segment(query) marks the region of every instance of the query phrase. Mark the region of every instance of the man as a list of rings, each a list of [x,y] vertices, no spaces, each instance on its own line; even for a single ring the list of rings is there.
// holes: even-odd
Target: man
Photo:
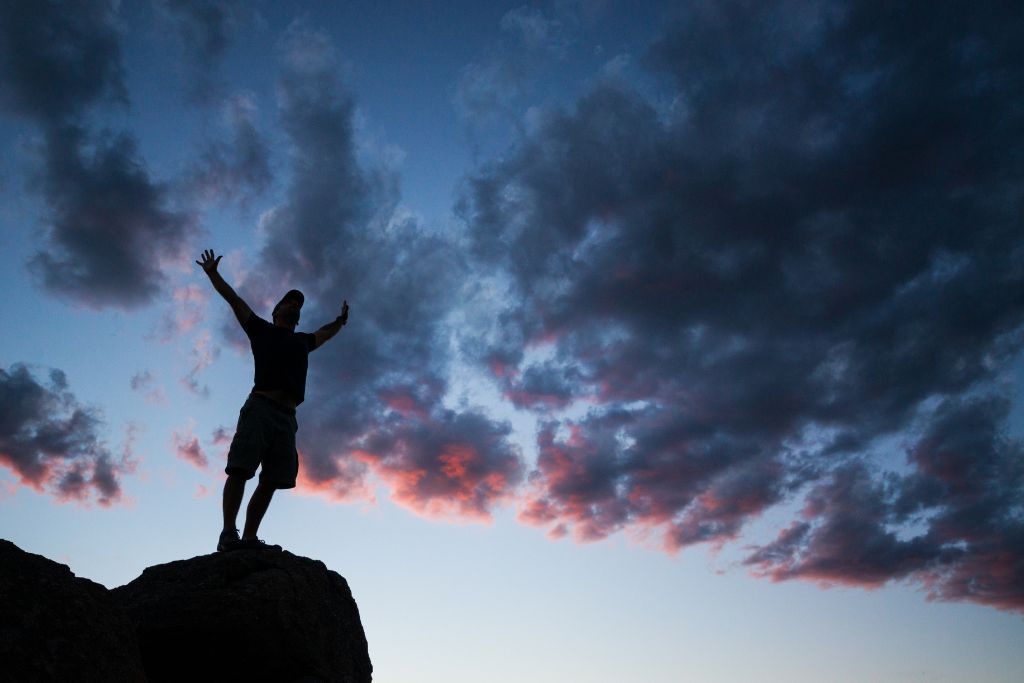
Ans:
[[[209,277],[214,288],[229,304],[250,341],[255,363],[254,386],[240,413],[235,434],[229,450],[223,498],[223,528],[217,546],[218,551],[246,548],[273,548],[257,538],[258,528],[276,490],[295,488],[298,465],[295,437],[297,426],[295,411],[304,398],[308,353],[332,338],[347,323],[348,305],[346,300],[338,317],[312,334],[295,332],[304,298],[299,290],[290,290],[273,309],[272,324],[256,315],[219,274],[218,266],[223,255],[215,257],[213,250],[206,250],[198,263]],[[239,538],[236,520],[243,496],[246,481],[252,478],[262,464],[259,482],[247,506],[244,530]]]

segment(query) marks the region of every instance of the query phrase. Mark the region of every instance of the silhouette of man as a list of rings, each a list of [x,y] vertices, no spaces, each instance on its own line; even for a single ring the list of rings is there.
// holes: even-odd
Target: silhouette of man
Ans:
[[[339,316],[313,333],[295,333],[305,296],[297,290],[290,290],[274,308],[271,323],[257,316],[218,273],[218,266],[223,255],[215,256],[213,250],[206,250],[198,263],[209,277],[214,288],[228,303],[249,339],[255,363],[254,386],[240,412],[235,434],[229,450],[223,498],[223,528],[217,546],[218,551],[246,548],[273,548],[257,538],[257,531],[276,489],[295,488],[298,465],[295,436],[297,430],[296,407],[304,401],[308,354],[334,336],[347,323],[348,303],[344,302]],[[248,503],[243,532],[239,538],[236,522],[246,483],[262,464],[259,482]]]

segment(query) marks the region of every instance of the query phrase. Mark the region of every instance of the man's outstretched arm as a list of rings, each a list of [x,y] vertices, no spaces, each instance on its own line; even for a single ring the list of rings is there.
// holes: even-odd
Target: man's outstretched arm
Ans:
[[[314,333],[316,340],[316,348],[320,347],[323,343],[330,339],[347,323],[348,313],[348,306],[347,301],[344,301],[341,313],[333,322],[324,325]]]
[[[210,279],[214,288],[230,305],[240,324],[244,325],[252,313],[250,307],[228,284],[218,272],[218,266],[223,255],[215,257],[213,250],[205,250],[202,255],[202,261],[196,261],[203,269]]]

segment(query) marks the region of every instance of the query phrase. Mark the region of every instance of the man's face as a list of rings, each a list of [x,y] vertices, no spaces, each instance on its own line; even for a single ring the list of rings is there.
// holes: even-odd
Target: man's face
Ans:
[[[297,325],[300,317],[300,312],[301,304],[295,299],[290,297],[282,300],[273,313],[273,317],[280,320],[288,325]]]

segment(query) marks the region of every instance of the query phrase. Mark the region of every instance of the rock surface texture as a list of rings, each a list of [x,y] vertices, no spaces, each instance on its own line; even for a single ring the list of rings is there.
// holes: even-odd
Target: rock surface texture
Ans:
[[[244,550],[208,555],[147,568],[138,579],[113,591],[89,580],[75,577],[68,567],[25,551],[0,538],[0,681],[252,681],[370,683],[372,668],[357,606],[345,579],[320,562],[278,550]]]
[[[358,609],[345,579],[318,561],[275,550],[238,550],[148,567],[139,578],[111,592],[134,622],[148,679],[153,682],[190,680],[327,681],[343,683],[371,682],[372,667]]]
[[[41,556],[23,551],[11,542],[0,539],[0,663],[0,681],[146,681],[143,664],[131,622],[104,586],[74,575],[68,567]]]

